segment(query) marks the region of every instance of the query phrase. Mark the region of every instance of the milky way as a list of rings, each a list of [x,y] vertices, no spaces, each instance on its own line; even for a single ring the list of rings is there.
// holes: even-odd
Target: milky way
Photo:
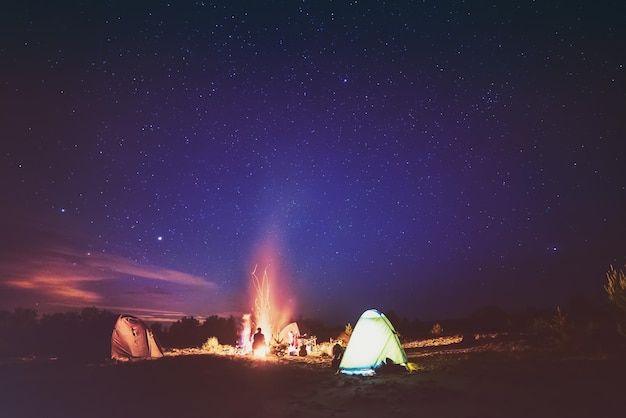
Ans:
[[[4,192],[1,206],[0,309],[33,308],[42,313],[83,306],[132,311],[155,318],[241,313],[249,310],[248,285],[255,265],[273,265],[280,276],[278,294],[295,302],[295,315],[352,323],[365,309],[374,308],[416,318],[463,316],[485,304],[509,310],[561,305],[577,293],[594,302],[603,302],[604,274],[611,263],[622,267],[626,261],[626,174],[625,118],[626,96],[624,2],[497,2],[431,1],[409,2],[330,1],[226,2],[109,2],[99,5],[77,2],[1,5],[0,86],[0,184]]]

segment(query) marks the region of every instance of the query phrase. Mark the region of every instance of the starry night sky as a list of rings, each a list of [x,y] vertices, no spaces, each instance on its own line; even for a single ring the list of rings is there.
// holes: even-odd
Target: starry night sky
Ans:
[[[293,314],[337,324],[353,323],[365,309],[375,308],[417,319],[460,317],[488,304],[507,311],[564,305],[573,294],[603,304],[605,276],[610,264],[622,267],[626,261],[626,7],[624,1],[292,1],[143,2],[16,2],[0,5],[0,183],[3,197],[0,206],[0,309],[35,308],[40,314],[90,306],[140,315],[150,320],[237,314],[251,310],[249,286],[255,265],[268,267],[274,297]]]

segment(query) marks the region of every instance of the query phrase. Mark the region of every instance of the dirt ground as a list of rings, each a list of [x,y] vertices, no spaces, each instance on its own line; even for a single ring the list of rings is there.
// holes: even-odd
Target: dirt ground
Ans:
[[[409,361],[417,365],[417,371],[410,373],[379,373],[372,377],[349,376],[335,373],[330,367],[330,358],[326,356],[288,357],[255,360],[241,356],[187,352],[169,353],[162,359],[127,363],[76,364],[57,360],[7,361],[0,363],[0,416],[14,418],[41,417],[55,418],[96,417],[274,417],[453,417],[457,418],[518,417],[588,417],[611,416],[623,410],[623,400],[626,378],[626,358],[604,356],[568,356],[530,352],[511,347],[495,349],[486,345],[466,349],[453,344],[444,346],[410,346],[406,348]]]

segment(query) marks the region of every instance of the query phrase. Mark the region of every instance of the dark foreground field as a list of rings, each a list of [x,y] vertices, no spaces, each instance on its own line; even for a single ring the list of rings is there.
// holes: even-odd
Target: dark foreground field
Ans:
[[[259,361],[230,356],[203,354],[170,355],[158,360],[119,364],[75,364],[59,361],[13,361],[0,364],[0,416],[9,418],[32,417],[60,418],[81,417],[177,417],[422,417],[596,417],[622,415],[624,411],[624,391],[626,387],[626,360],[615,357],[564,356],[500,351],[456,349],[431,347],[407,349],[410,360],[418,365],[418,372],[403,374],[381,374],[371,377],[337,375],[330,368],[330,360],[325,357],[293,358]]]

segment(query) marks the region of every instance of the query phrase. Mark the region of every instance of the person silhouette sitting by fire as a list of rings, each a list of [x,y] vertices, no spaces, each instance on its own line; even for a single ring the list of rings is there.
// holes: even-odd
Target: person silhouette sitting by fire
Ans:
[[[257,332],[253,335],[253,340],[252,349],[255,353],[258,349],[266,347],[265,346],[265,338],[261,328],[257,328]]]

